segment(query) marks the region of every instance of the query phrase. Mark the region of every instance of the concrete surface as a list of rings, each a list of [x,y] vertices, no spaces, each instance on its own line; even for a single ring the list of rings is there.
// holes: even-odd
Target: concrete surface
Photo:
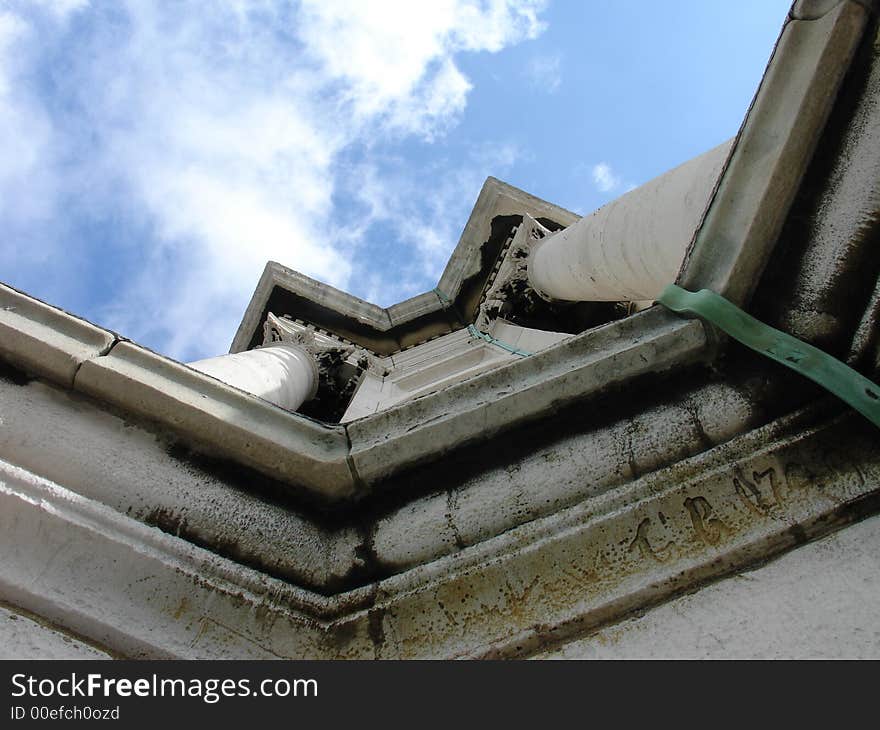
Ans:
[[[687,257],[677,283],[690,290],[708,288],[740,305],[748,301],[766,266],[821,135],[870,16],[863,6],[848,0],[815,20],[791,20],[785,25],[705,217]]]
[[[0,660],[34,659],[35,658],[57,660],[80,660],[111,659],[110,655],[80,640],[37,621],[25,614],[9,606],[0,605]]]
[[[604,628],[594,634],[535,657],[550,659],[625,658],[880,658],[880,516],[876,516],[792,551],[762,567],[730,577],[662,605],[640,616]]]

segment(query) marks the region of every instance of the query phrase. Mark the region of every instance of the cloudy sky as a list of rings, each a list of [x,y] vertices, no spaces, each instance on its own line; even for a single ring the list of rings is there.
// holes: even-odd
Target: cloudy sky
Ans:
[[[789,0],[669,0],[418,0],[0,0],[0,280],[173,357],[188,360],[225,352],[266,261],[274,260],[384,306],[434,287],[486,177],[491,175],[582,214],[735,134],[785,18]]]

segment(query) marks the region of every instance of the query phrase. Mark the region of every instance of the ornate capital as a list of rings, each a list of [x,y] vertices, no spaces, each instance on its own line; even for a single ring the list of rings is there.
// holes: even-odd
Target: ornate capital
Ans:
[[[317,393],[313,401],[304,405],[299,411],[323,420],[336,421],[340,418],[364,372],[370,371],[382,376],[386,374],[384,366],[380,359],[368,351],[329,333],[321,331],[306,323],[268,313],[264,326],[263,347],[281,343],[298,347],[310,355],[316,368],[318,379]]]
[[[496,272],[484,294],[475,323],[478,330],[485,332],[496,318],[509,316],[514,308],[519,307],[524,299],[538,299],[541,295],[530,286],[528,274],[528,263],[532,248],[536,243],[552,232],[528,214],[524,214],[522,222],[515,230],[502,256]]]

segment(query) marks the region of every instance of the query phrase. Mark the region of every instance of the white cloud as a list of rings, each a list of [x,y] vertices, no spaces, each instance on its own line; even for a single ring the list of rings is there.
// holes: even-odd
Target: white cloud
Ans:
[[[554,93],[560,88],[562,81],[562,60],[559,54],[534,56],[529,62],[526,68],[526,76],[531,86],[536,89],[548,93]]]
[[[423,292],[426,279],[432,285],[438,281],[471,211],[488,170],[500,176],[525,155],[514,145],[506,142],[482,146],[463,160],[436,159],[424,167],[414,168],[397,159],[370,160],[350,171],[351,187],[348,192],[362,209],[356,220],[348,229],[337,234],[338,238],[357,238],[375,227],[393,231],[395,238],[406,245],[406,256],[373,260],[355,252],[355,263],[367,276],[358,283],[356,295],[386,306]],[[425,190],[427,195],[414,195],[412,191]],[[374,275],[378,271],[384,272],[384,277]]]
[[[57,20],[65,21],[71,13],[82,9],[89,5],[89,0],[27,0],[32,6],[37,7],[53,16]]]
[[[413,248],[422,267],[433,272],[459,232],[377,212],[361,226],[340,223],[333,196],[347,183],[341,157],[355,143],[368,148],[379,140],[414,135],[429,140],[449,129],[463,112],[471,85],[454,61],[461,50],[493,52],[541,33],[541,0],[436,0],[430,3],[305,0],[299,5],[275,0],[216,2],[207,13],[201,3],[57,1],[0,3],[0,232],[27,230],[29,238],[40,237],[39,247],[20,245],[0,253],[3,269],[21,272],[65,251],[60,231],[75,215],[120,226],[117,237],[78,254],[96,265],[112,255],[129,263],[97,309],[101,322],[183,359],[219,352],[230,339],[265,262],[271,258],[344,289],[351,281],[350,255],[372,223],[386,219]],[[374,170],[360,197],[380,197],[385,211],[407,209],[395,197],[432,196],[435,191],[384,182]],[[442,195],[425,204],[435,223],[449,202]],[[67,288],[75,285],[61,266],[52,270]]]
[[[601,192],[612,192],[620,188],[622,184],[621,178],[614,173],[610,165],[604,162],[600,162],[592,168],[592,179],[597,188]]]
[[[53,133],[51,120],[38,99],[27,91],[24,76],[16,63],[34,42],[34,35],[29,24],[18,16],[0,6],[0,221],[4,221],[7,228],[21,229],[44,220],[52,215],[56,191],[55,176],[51,168]],[[9,270],[13,250],[0,245],[0,262],[5,270]],[[37,262],[44,256],[40,252],[26,247],[18,252],[18,256]]]
[[[460,0],[434,0],[424,3],[407,0],[387,0],[383,2],[303,0],[302,25],[309,30],[301,38],[307,53],[327,75],[344,83],[341,96],[358,120],[380,118],[393,130],[420,133],[427,136],[449,124],[463,109],[470,84],[454,63],[454,55],[461,51],[498,51],[508,45],[537,35],[543,28],[536,15],[543,4],[538,0],[491,0],[487,2],[464,2]]]

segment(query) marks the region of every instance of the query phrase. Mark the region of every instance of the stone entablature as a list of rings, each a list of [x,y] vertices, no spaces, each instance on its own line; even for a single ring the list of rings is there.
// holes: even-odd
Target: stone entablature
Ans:
[[[260,345],[263,340],[263,324],[269,312],[302,321],[381,356],[387,356],[445,334],[465,328],[475,320],[483,293],[498,261],[498,257],[525,213],[554,229],[565,227],[577,220],[577,215],[491,177],[485,182],[456,247],[435,289],[384,309],[273,262],[267,264],[233,341],[230,352],[240,352]]]

